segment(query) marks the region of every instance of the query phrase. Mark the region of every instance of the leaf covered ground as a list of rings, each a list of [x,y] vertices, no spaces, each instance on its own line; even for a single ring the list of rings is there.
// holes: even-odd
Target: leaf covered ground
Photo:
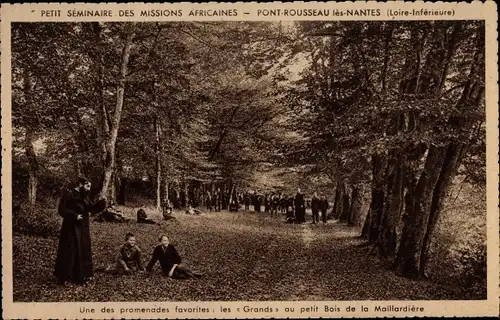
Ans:
[[[120,224],[92,222],[91,226],[94,267],[112,265],[127,232],[133,232],[143,253],[143,265],[147,264],[159,235],[164,233],[168,235],[187,265],[205,274],[200,280],[174,280],[161,276],[158,264],[152,274],[142,273],[126,276],[120,276],[97,272],[93,282],[86,286],[75,286],[61,287],[55,284],[52,274],[58,242],[57,238],[45,238],[14,234],[13,241],[14,301],[133,301],[280,300],[397,300],[471,299],[458,288],[444,286],[428,281],[412,281],[395,275],[375,257],[368,255],[356,237],[358,233],[355,229],[333,222],[323,225],[290,225],[277,218],[251,212],[230,213],[222,212],[191,216],[176,212],[177,221],[162,222],[161,225]]]

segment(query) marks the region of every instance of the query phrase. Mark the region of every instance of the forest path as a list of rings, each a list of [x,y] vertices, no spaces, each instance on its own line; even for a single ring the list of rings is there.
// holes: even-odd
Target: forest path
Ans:
[[[163,222],[159,225],[91,223],[92,247],[95,267],[112,262],[127,232],[133,232],[143,253],[143,263],[147,264],[159,234],[166,233],[180,253],[185,263],[204,273],[203,279],[181,281],[162,277],[157,265],[153,273],[119,277],[96,272],[94,281],[86,287],[59,287],[53,282],[52,271],[56,254],[58,239],[13,234],[14,301],[167,301],[256,300],[275,301],[294,300],[298,301],[341,300],[412,300],[457,299],[463,298],[455,288],[445,287],[429,281],[413,281],[397,276],[376,258],[367,254],[365,248],[358,246],[363,242],[357,238],[360,231],[334,221],[313,225],[309,222],[301,225],[286,224],[283,217],[270,217],[264,213],[245,212],[231,213],[227,212],[207,213],[200,216],[190,216],[176,211],[177,222]],[[153,220],[159,218],[152,213]]]

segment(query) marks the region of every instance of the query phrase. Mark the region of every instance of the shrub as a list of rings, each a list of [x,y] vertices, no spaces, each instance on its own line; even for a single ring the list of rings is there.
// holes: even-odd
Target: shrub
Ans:
[[[45,237],[57,236],[59,234],[61,219],[57,213],[57,209],[38,205],[32,209],[27,205],[22,205],[13,212],[13,217],[12,221],[13,225],[13,230],[20,233]]]
[[[451,197],[445,205],[445,209],[438,223],[431,248],[431,260],[429,264],[429,271],[434,278],[447,282],[460,284],[461,288],[466,288],[471,296],[486,296],[486,277],[487,273],[486,260],[486,202],[483,191],[477,193],[471,185],[466,185],[459,194],[451,192],[457,197]]]

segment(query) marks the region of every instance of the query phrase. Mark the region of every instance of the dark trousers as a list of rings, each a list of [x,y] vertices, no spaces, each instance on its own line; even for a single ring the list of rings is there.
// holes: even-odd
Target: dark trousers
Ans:
[[[180,265],[175,268],[173,273],[172,278],[177,279],[186,279],[191,278],[200,277],[200,274],[196,273],[192,271],[186,267],[182,265]]]
[[[321,215],[323,223],[326,223],[327,221],[327,210],[322,210],[321,213]]]
[[[315,209],[312,209],[312,215],[313,223],[315,223],[319,222],[319,210]]]

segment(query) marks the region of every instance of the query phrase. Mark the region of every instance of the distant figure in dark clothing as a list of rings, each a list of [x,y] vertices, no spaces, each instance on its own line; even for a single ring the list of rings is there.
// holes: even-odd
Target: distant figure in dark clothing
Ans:
[[[168,200],[167,200],[163,203],[162,210],[163,219],[168,221],[169,220],[173,220],[176,218],[172,216],[173,211],[173,207],[172,203]]]
[[[282,194],[281,193],[279,200],[279,209],[280,213],[286,213],[287,209],[287,198]]]
[[[323,223],[326,223],[327,221],[327,211],[329,207],[329,204],[327,199],[326,196],[323,195],[321,198],[320,203],[320,210]]]
[[[238,200],[236,196],[233,196],[233,197],[230,204],[229,209],[230,212],[237,212],[239,209],[239,205]]]
[[[207,210],[211,212],[213,207],[212,198],[212,197],[209,191],[208,190],[205,197],[205,201],[207,209]]]
[[[296,223],[301,223],[305,222],[305,203],[303,194],[302,194],[300,189],[298,189],[294,200],[295,212]]]
[[[272,215],[276,214],[277,216],[279,204],[279,199],[278,195],[274,194],[271,197],[271,215]]]
[[[157,224],[156,222],[150,219],[148,219],[147,215],[144,209],[145,208],[140,208],[137,212],[137,223],[152,224]]]
[[[107,203],[103,198],[95,203],[90,202],[89,195],[91,188],[91,182],[83,178],[78,181],[78,185],[73,189],[64,192],[58,207],[58,212],[63,218],[55,266],[54,274],[61,284],[65,284],[70,281],[75,283],[82,284],[87,283],[93,276],[93,268],[89,222],[89,217],[90,213],[97,213],[105,209]]]
[[[109,222],[122,223],[129,222],[130,219],[128,219],[124,217],[122,212],[116,207],[114,203],[113,203],[105,210],[101,212],[95,217],[95,221],[102,222]]]
[[[250,197],[247,191],[246,193],[245,191],[244,196],[244,202],[245,210],[249,211],[250,201]]]
[[[321,201],[318,197],[316,192],[315,192],[311,200],[311,206],[312,216],[313,222],[311,223],[316,224],[318,221],[319,223],[319,213],[321,205]]]
[[[286,206],[286,210],[288,210],[289,207],[292,207],[292,210],[294,210],[294,200],[295,200],[293,196],[289,196],[291,197],[287,198]]]
[[[215,211],[221,211],[222,207],[222,196],[223,196],[221,191],[220,188],[218,188],[215,194],[214,199],[214,203]]]
[[[255,196],[254,211],[257,212],[261,212],[261,209],[262,199],[260,195],[256,194]]]
[[[156,263],[159,260],[162,271],[164,275],[169,277],[179,279],[183,279],[197,277],[201,277],[201,274],[192,271],[187,268],[181,264],[182,261],[180,256],[174,246],[170,244],[168,237],[165,234],[159,237],[160,244],[154,248],[153,254],[151,259],[149,263],[146,268],[147,272],[151,272],[153,267]]]
[[[286,208],[286,223],[291,224],[297,223],[296,217],[295,216],[294,211],[292,206],[290,206]]]

